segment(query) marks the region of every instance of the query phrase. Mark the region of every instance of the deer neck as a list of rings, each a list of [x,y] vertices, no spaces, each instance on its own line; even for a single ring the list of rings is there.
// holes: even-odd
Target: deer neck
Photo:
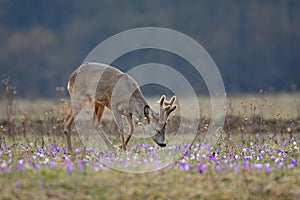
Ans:
[[[148,104],[144,97],[143,96],[138,89],[136,92],[134,92],[130,100],[130,113],[134,115],[136,115],[134,116],[140,120],[143,120],[145,116],[144,113],[144,107]]]

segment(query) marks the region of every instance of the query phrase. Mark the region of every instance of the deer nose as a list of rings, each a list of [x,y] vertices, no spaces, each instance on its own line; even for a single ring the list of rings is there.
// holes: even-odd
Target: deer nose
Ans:
[[[166,143],[162,143],[157,145],[161,146],[159,147],[166,147]]]

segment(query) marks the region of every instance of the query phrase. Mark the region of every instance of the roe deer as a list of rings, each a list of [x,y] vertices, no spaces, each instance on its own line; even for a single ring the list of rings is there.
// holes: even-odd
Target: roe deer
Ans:
[[[134,131],[134,123],[133,116],[138,119],[138,125],[142,125],[145,129],[145,130],[158,145],[162,147],[166,147],[165,131],[167,120],[170,114],[176,109],[177,105],[173,104],[177,98],[174,95],[169,102],[164,95],[159,99],[160,109],[159,114],[152,110],[142,94],[136,81],[127,74],[111,66],[99,63],[89,63],[91,62],[80,65],[71,75],[68,84],[68,90],[72,101],[73,100],[76,88],[75,83],[81,87],[81,91],[88,93],[86,94],[80,94],[88,97],[88,103],[91,103],[94,108],[94,112],[93,123],[94,127],[99,127],[105,106],[109,109],[113,110],[116,121],[122,120],[122,116],[126,117],[129,127],[129,134],[125,141],[124,136],[123,127],[120,128],[122,143],[120,146],[124,151]],[[65,120],[65,132],[67,140],[68,150],[72,152],[71,137],[71,127],[76,115],[73,108],[71,108],[70,112]],[[89,94],[88,89],[88,82],[93,75],[97,77],[97,72],[101,71],[99,79],[96,84],[94,95]],[[105,134],[99,134],[109,148],[115,148]],[[84,80],[76,80],[80,72],[84,73],[87,72],[88,74]],[[115,98],[117,101],[113,102]],[[86,104],[87,102],[82,103]]]

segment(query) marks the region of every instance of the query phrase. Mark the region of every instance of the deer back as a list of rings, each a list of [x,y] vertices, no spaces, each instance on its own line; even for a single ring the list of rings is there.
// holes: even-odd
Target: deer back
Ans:
[[[77,98],[82,98],[81,102],[88,101],[97,101],[101,103],[110,109],[116,109],[114,110],[123,114],[138,114],[143,113],[143,108],[147,103],[141,92],[137,83],[133,78],[117,69],[111,66],[99,63],[85,63],[76,69],[70,76],[68,84],[68,88],[71,98],[74,98],[74,92],[76,92]],[[113,104],[116,108],[111,108]],[[111,99],[115,99],[114,103]]]

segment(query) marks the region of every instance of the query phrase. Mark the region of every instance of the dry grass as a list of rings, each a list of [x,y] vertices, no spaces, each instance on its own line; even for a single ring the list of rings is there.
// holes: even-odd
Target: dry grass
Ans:
[[[5,173],[0,175],[0,190],[1,194],[0,199],[83,199],[297,199],[300,195],[299,187],[300,183],[300,172],[299,168],[294,168],[293,170],[267,173],[259,171],[241,171],[237,173],[232,171],[220,172],[212,172],[201,174],[201,175],[194,171],[188,172],[182,171],[175,168],[171,168],[151,173],[141,174],[133,174],[121,173],[113,170],[96,172],[80,170],[69,173],[54,169],[42,171],[26,171],[11,173]]]
[[[177,166],[150,173],[140,174],[132,174],[109,170],[96,171],[89,169],[76,169],[71,172],[58,168],[42,168],[38,171],[33,169],[7,172],[0,172],[0,199],[139,199],[297,199],[300,195],[300,170],[298,166],[291,169],[273,170],[268,173],[263,170],[248,170],[242,169],[237,172],[229,169],[223,171],[209,170],[202,174],[198,173],[196,169],[185,171]],[[228,114],[224,125],[225,134],[222,142],[229,142],[228,148],[235,149],[236,145],[232,138],[239,138],[238,144],[246,145],[257,134],[265,134],[270,135],[280,134],[284,138],[295,137],[299,143],[300,121],[300,102],[299,94],[275,94],[269,95],[261,94],[259,95],[243,95],[228,98]],[[64,146],[63,123],[67,101],[54,100],[31,100],[17,99],[8,91],[1,100],[0,121],[0,147],[21,143],[43,146],[54,143]],[[210,119],[210,100],[206,97],[200,97],[199,102],[202,115],[199,131],[200,134],[207,131],[207,125]],[[109,130],[116,132],[108,111],[103,124]],[[170,125],[176,127],[178,123],[175,116]],[[81,143],[74,136],[73,141],[78,147]],[[17,162],[20,157],[16,155],[13,162]],[[270,136],[271,141],[276,145],[275,139]],[[264,141],[256,140],[263,143]]]

